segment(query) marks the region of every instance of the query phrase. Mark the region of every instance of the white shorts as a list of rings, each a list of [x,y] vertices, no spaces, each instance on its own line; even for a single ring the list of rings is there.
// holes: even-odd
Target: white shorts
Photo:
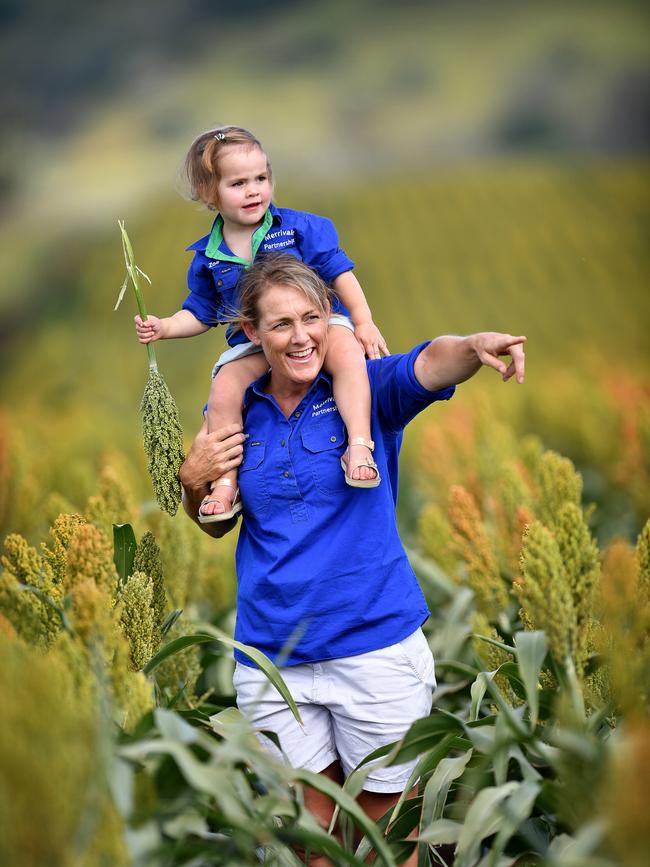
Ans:
[[[376,749],[401,738],[416,720],[429,715],[436,681],[433,656],[422,630],[418,630],[405,639],[388,647],[358,655],[309,664],[303,664],[282,668],[281,673],[297,704],[304,726],[300,726],[283,699],[258,668],[237,663],[233,677],[238,706],[256,729],[261,743],[278,758],[285,758],[292,766],[320,772],[338,759],[346,777],[364,757]],[[371,770],[362,787],[367,791],[389,793],[402,792],[415,765],[415,761]],[[259,730],[273,731],[278,735],[285,755],[267,738]]]
[[[212,371],[212,379],[216,376],[220,368],[226,364],[244,357],[252,355],[262,351],[261,347],[249,341],[229,348],[222,353],[215,364]],[[329,326],[336,325],[343,326],[354,332],[354,326],[351,320],[347,316],[340,314],[332,314],[328,321]]]

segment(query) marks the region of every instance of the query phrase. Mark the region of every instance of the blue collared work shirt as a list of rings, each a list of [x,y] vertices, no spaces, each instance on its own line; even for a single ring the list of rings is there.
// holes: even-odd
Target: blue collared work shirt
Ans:
[[[337,233],[333,223],[325,217],[280,207],[271,204],[260,227],[254,233],[252,239],[253,260],[259,255],[271,252],[289,253],[313,268],[326,283],[330,284],[339,275],[354,268],[354,262],[340,249]],[[251,263],[233,254],[222,236],[223,219],[217,215],[210,233],[187,247],[195,253],[188,272],[189,294],[182,306],[204,324],[211,326],[230,322],[238,310],[239,300],[238,281],[243,272]],[[242,331],[229,326],[225,334],[230,347],[248,341]],[[332,305],[333,312],[347,315],[348,311],[335,296]]]
[[[250,386],[244,400],[244,430],[249,435],[238,472],[244,510],[236,554],[238,585],[236,639],[259,648],[273,660],[299,628],[304,631],[284,663],[289,665],[354,655],[385,647],[404,639],[428,618],[428,608],[398,535],[395,512],[398,476],[398,458],[404,426],[430,403],[452,397],[455,386],[430,393],[417,381],[413,364],[426,342],[408,353],[367,361],[372,394],[371,426],[382,483],[374,489],[357,489],[346,485],[340,459],[346,447],[346,431],[332,395],[331,379],[322,372],[288,419],[265,389],[268,373]],[[235,657],[246,665],[252,662],[236,650]]]

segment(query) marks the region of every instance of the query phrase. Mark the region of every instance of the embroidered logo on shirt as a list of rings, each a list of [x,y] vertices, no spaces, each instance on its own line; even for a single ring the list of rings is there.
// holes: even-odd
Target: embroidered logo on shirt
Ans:
[[[280,229],[266,234],[262,246],[265,251],[276,250],[289,247],[295,244],[295,229]]]
[[[312,417],[316,417],[324,414],[338,411],[333,397],[329,397],[324,400],[316,403],[312,405],[313,412],[312,413]]]

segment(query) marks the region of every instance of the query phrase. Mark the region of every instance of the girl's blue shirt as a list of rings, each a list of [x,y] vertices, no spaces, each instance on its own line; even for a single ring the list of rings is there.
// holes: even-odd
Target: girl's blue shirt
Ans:
[[[244,429],[249,436],[238,473],[244,508],[236,554],[238,584],[236,640],[257,647],[274,660],[295,634],[302,633],[284,663],[290,665],[359,654],[394,644],[410,634],[428,618],[427,605],[399,538],[395,513],[398,479],[398,459],[404,426],[432,402],[451,398],[454,386],[430,393],[417,381],[413,365],[425,342],[408,353],[367,362],[372,394],[371,426],[382,483],[375,489],[356,489],[346,485],[340,459],[346,447],[346,431],[332,395],[331,379],[322,372],[288,420],[265,388],[269,373],[248,387],[244,402]],[[238,661],[250,665],[249,658],[236,651]]]
[[[214,222],[211,232],[188,247],[195,253],[188,272],[189,293],[181,308],[188,310],[205,325],[229,324],[238,308],[239,301],[238,280],[249,264],[231,252],[221,234],[222,220],[219,214]],[[328,285],[339,275],[354,268],[354,263],[339,246],[338,236],[333,223],[325,217],[286,208],[279,208],[271,204],[268,210],[257,247],[253,244],[254,258],[269,252],[286,252],[301,260],[314,269]],[[225,335],[230,347],[248,341],[243,332],[229,325]],[[338,299],[333,297],[333,312],[348,315],[347,311]]]

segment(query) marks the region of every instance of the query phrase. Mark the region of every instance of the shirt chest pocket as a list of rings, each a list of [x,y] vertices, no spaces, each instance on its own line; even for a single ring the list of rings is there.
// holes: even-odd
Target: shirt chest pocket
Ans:
[[[325,424],[313,425],[303,430],[301,436],[303,447],[307,453],[307,457],[316,487],[325,494],[336,494],[345,492],[346,488],[344,474],[341,464],[341,457],[345,450],[346,438],[345,430],[341,420],[336,418]]]
[[[245,444],[242,462],[238,469],[238,481],[241,493],[244,511],[260,512],[268,507],[271,500],[265,480],[264,473],[265,456],[266,450],[265,442],[258,440],[253,440]]]
[[[228,304],[232,302],[240,274],[240,268],[228,265],[217,266],[210,270],[211,272],[216,292],[222,296],[224,302]]]

